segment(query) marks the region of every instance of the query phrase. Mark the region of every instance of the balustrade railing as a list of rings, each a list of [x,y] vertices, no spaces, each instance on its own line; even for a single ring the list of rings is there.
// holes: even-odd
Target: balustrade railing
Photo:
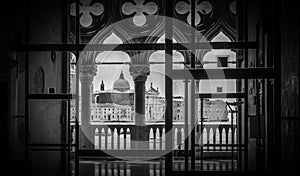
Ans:
[[[216,125],[218,124],[204,124],[201,132],[201,125],[196,126],[197,130],[196,135],[196,146],[203,147],[203,151],[231,151],[232,147],[236,148],[238,143],[237,140],[237,132],[236,125],[226,124]],[[91,129],[94,133],[93,141],[95,150],[132,150],[132,138],[131,133],[136,126],[133,124],[102,124],[100,125],[92,125]],[[148,134],[144,134],[149,136],[149,150],[165,150],[165,129],[164,124],[150,124],[144,127],[147,128]],[[184,129],[184,124],[174,124],[172,132],[173,132],[173,150],[184,150],[184,142],[185,138]]]

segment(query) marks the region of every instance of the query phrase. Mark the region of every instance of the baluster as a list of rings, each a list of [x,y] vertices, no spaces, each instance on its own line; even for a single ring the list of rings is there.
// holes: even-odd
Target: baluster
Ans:
[[[228,151],[228,145],[229,143],[228,138],[229,128],[227,127],[225,128],[226,142],[226,151]]]
[[[185,150],[185,145],[184,144],[185,138],[184,127],[182,127],[181,130],[182,135],[181,142],[180,141],[182,148],[182,150]]]
[[[107,151],[108,147],[108,128],[105,128],[104,130],[105,134],[104,132],[105,136],[104,134],[105,141],[105,145],[104,149],[106,149]]]
[[[162,150],[163,149],[162,144],[163,144],[162,135],[163,131],[161,127],[159,129],[159,141],[160,139],[159,145],[159,149]]]
[[[156,130],[156,138],[158,138],[159,142],[155,145],[157,145],[156,148],[157,150],[161,150],[161,147],[160,149],[161,143],[162,141],[160,135],[161,137],[160,132],[159,126]]]
[[[234,144],[238,144],[237,137],[237,128],[235,127],[234,140]],[[235,148],[238,149],[238,147]]]
[[[215,147],[216,149],[216,150],[220,151],[220,139],[219,141],[220,137],[218,136],[220,136],[219,132],[219,128],[217,127],[215,130],[215,135],[216,145],[219,145]]]
[[[124,135],[123,137],[124,131],[122,127],[118,129],[120,130],[119,133],[119,138],[120,138],[119,142],[119,146],[120,148],[118,149],[124,150],[125,149],[123,143],[124,145]]]
[[[181,145],[182,137],[181,130],[177,130],[177,142],[178,150],[181,150],[182,146]]]
[[[212,132],[213,137],[212,135],[213,139],[213,143],[214,147],[213,145],[213,151],[217,150],[216,149],[216,145],[215,147],[216,141],[216,129],[215,128],[211,128]]]
[[[117,131],[117,149],[120,150],[120,129],[118,126]]]
[[[98,149],[98,141],[97,143],[98,137],[98,133],[97,135],[98,131],[97,130],[99,129],[95,128],[94,133],[94,137],[93,135],[94,139],[94,144],[93,145],[95,150]]]
[[[110,148],[108,149],[113,149],[113,131],[110,127],[109,130],[110,134],[109,132],[110,136],[109,134],[110,139],[109,141],[110,143]]]
[[[209,144],[207,145],[206,146],[207,151],[209,151],[210,147],[209,149],[210,140],[209,142],[210,138],[210,129],[208,126],[204,128],[206,128],[206,144]]]
[[[115,128],[112,127],[111,132],[112,130],[111,139],[111,149],[113,150],[115,147]]]
[[[178,148],[178,144],[177,146],[178,142],[177,140],[178,136],[178,134],[177,136],[178,131],[176,127],[175,126],[173,137],[174,140],[172,142],[174,143],[172,145],[176,146],[174,147],[173,148],[177,147],[175,148]]]
[[[127,138],[126,145],[128,140],[128,146],[129,144],[128,148],[129,150],[133,149],[130,147],[132,147],[131,142],[131,132],[130,128],[127,128],[127,136],[128,134]]]
[[[156,150],[156,129],[153,129],[153,150]]]
[[[161,139],[162,142],[161,143],[162,149],[165,149],[165,129],[163,126],[162,130],[161,134],[162,132],[162,141]]]
[[[101,149],[102,144],[101,139],[102,141],[102,128],[99,127],[100,131],[99,129],[99,149]]]
[[[126,135],[127,137],[127,128],[124,128],[124,133],[123,131],[124,138],[124,142],[123,140],[124,146],[124,150],[126,150],[127,149],[126,144],[127,140]]]
[[[219,128],[220,137],[219,135],[220,139],[220,151],[224,150],[223,149],[222,145],[223,143],[223,129],[224,128],[220,127]]]
[[[152,150],[153,150],[154,146],[153,145],[153,139],[152,141],[153,135],[153,130],[154,129],[150,128],[149,137],[149,149]]]
[[[210,140],[210,129],[207,129],[207,144],[209,144],[211,143]],[[207,147],[207,151],[211,150],[210,149],[210,146],[208,145]]]
[[[232,128],[229,128],[228,135],[228,142],[230,145],[229,144],[229,149],[232,150],[232,144],[231,146],[232,142]]]

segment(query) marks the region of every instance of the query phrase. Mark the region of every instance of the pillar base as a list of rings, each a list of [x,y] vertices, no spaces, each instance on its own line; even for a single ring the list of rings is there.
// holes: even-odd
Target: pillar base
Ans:
[[[94,145],[92,141],[90,140],[93,140],[92,135],[91,137],[90,130],[92,129],[88,130],[86,131],[88,132],[83,132],[83,131],[80,127],[79,132],[79,148],[83,150],[92,150],[94,149]]]
[[[132,131],[131,138],[131,148],[135,150],[149,150],[149,130],[147,126],[135,126]]]

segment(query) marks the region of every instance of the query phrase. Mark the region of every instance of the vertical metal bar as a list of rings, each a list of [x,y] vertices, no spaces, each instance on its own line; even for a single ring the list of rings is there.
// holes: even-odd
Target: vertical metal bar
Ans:
[[[273,58],[278,58],[274,60],[275,78],[274,82],[275,88],[274,95],[274,111],[275,109],[274,118],[274,131],[273,129],[274,135],[274,153],[281,153],[281,95],[281,56],[281,24],[282,2],[281,0],[278,2],[273,4],[275,7],[271,9],[273,9],[272,14],[276,13],[277,18],[273,14],[272,16],[272,29],[274,29],[273,40],[274,45],[274,49]],[[275,155],[277,156],[273,158],[274,165],[272,164],[271,168],[275,168],[274,171],[276,173],[281,173],[281,155]]]
[[[190,121],[191,131],[191,137],[190,135],[191,139],[191,170],[195,170],[195,82],[192,78],[191,83],[191,99],[190,97],[191,105],[191,117]]]
[[[70,122],[70,100],[67,100],[67,136],[68,152],[67,157],[68,167],[68,171],[67,175],[71,176],[71,156],[70,158],[71,152],[71,134],[73,134],[69,131],[71,131]]]
[[[29,158],[28,148],[29,140],[29,101],[28,96],[29,92],[29,53],[28,49],[26,49],[25,54],[25,159],[28,160]],[[25,44],[27,47],[25,48],[28,48],[29,42],[29,34],[30,34],[29,30],[30,20],[29,22],[30,16],[29,18],[30,12],[30,2],[31,1],[27,0],[25,13]]]
[[[232,172],[234,169],[234,133],[233,118],[233,109],[231,109],[231,166],[232,164],[231,168],[232,166]]]
[[[191,30],[191,42],[192,46],[191,51],[191,68],[195,68],[195,2],[196,4],[195,0],[191,0],[191,27],[192,25]]]
[[[203,133],[204,128],[203,123],[204,119],[203,112],[203,106],[204,108],[203,103],[203,98],[201,98],[201,132],[200,130],[201,134],[201,154],[200,158],[201,156],[201,162],[200,160],[201,164],[201,171],[203,171],[203,144],[204,146]]]
[[[173,34],[173,23],[172,18],[173,14],[173,8],[171,8],[166,4],[173,4],[172,0],[165,0],[165,11],[166,15],[165,20],[165,33],[166,31],[165,38],[165,42],[166,46],[165,51],[165,91],[166,101],[165,130],[166,128],[165,133],[166,144],[165,148],[168,153],[166,154],[165,159],[166,172],[164,173],[167,175],[171,175],[173,170],[173,154],[172,150],[173,132],[172,128],[173,126],[173,113],[172,115],[173,102],[172,98],[173,94],[173,82],[171,77],[169,77],[172,70],[173,52],[172,42]]]
[[[245,115],[244,113],[245,120],[244,124],[245,130],[245,151],[245,171],[249,170],[248,169],[248,79],[245,79],[245,86],[244,84],[245,92]],[[243,3],[244,14],[243,12],[244,18],[244,42],[247,43],[248,41],[248,5],[247,7],[248,0],[245,0],[243,1],[244,5]],[[246,45],[245,52],[245,68],[248,68],[248,49]]]
[[[185,170],[187,173],[189,166],[189,139],[188,130],[189,132],[188,127],[189,129],[188,120],[188,107],[189,109],[188,104],[189,99],[188,96],[188,90],[189,92],[188,87],[189,82],[186,78],[185,83],[185,98],[184,103],[185,107],[184,126],[184,140],[185,138],[184,142],[185,146],[184,148],[185,152],[184,151],[185,157],[184,155],[185,161],[184,159],[185,163]]]
[[[62,141],[67,144],[67,149],[66,153],[63,153],[62,161],[63,161],[66,167],[66,174],[69,175],[71,174],[70,169],[70,151],[69,134],[70,130],[69,123],[69,100],[63,100],[62,103],[62,115],[63,119],[62,128]],[[64,51],[66,52],[62,52],[61,68],[62,72],[61,74],[62,78],[61,80],[62,88],[62,93],[69,93],[69,64],[70,66],[68,52]],[[62,30],[62,43],[64,44],[68,42],[68,4],[69,4],[68,0],[63,0],[61,4],[62,6]]]
[[[191,104],[191,116],[190,122],[191,130],[191,170],[195,170],[195,80],[192,79],[191,82],[191,100],[190,98]],[[191,41],[192,45],[191,52],[191,67],[192,69],[195,68],[195,27],[195,0],[191,0],[191,32]]]
[[[80,11],[79,0],[76,0],[76,6],[75,25],[75,43],[77,46],[75,53],[76,59],[76,119],[75,123],[76,127],[75,133],[76,131],[76,136],[75,155],[75,176],[78,176],[79,174],[79,140],[80,142],[79,135],[79,130],[80,132],[79,125],[79,116],[80,118],[79,109],[79,100],[80,102],[79,95],[79,68],[80,70],[79,63],[79,52],[78,48],[80,40],[80,25],[79,20]]]
[[[237,144],[239,144],[238,147],[238,157],[237,162],[238,160],[238,166],[240,172],[242,169],[242,150],[241,146],[242,142],[242,133],[241,128],[242,124],[241,115],[240,110],[241,112],[241,106],[240,104],[237,108],[236,118],[237,124],[238,139],[237,142],[238,140]],[[240,99],[237,100],[240,101]]]

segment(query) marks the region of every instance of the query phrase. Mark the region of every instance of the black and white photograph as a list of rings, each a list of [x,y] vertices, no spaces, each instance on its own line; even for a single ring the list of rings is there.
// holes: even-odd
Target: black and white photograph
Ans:
[[[0,4],[0,107],[0,175],[15,176],[254,176],[280,175],[286,176],[299,174],[300,152],[299,82],[300,32],[300,15],[298,1],[286,0],[273,1],[269,0],[4,0]]]

